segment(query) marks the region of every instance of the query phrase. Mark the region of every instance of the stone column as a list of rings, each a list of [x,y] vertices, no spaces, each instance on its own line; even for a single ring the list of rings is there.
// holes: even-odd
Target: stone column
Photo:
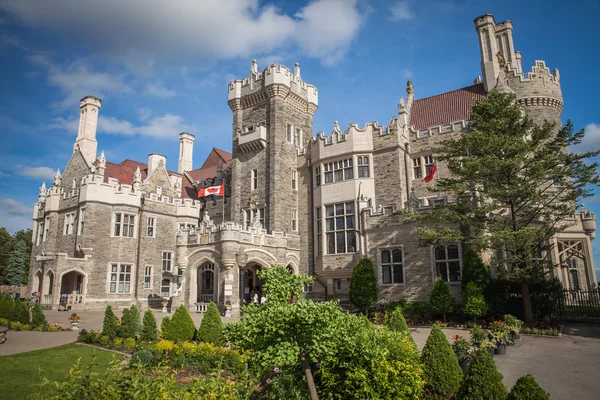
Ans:
[[[237,291],[234,289],[237,289],[236,281],[237,276],[236,269],[232,268],[236,265],[236,259],[222,259],[222,266],[219,275],[219,285],[220,291],[223,295],[223,304],[222,302],[226,317],[239,316],[239,302],[237,302]]]

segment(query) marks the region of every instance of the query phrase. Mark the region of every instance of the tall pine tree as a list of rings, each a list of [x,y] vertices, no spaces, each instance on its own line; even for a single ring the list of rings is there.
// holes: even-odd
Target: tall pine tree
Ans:
[[[15,246],[11,252],[7,268],[7,276],[8,284],[12,286],[19,286],[23,284],[27,269],[26,261],[28,256],[27,252],[26,243],[21,239]]]

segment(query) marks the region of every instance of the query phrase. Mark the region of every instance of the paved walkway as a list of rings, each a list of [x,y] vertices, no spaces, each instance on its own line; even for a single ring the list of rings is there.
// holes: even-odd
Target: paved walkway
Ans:
[[[0,356],[15,354],[37,350],[60,346],[66,344],[75,342],[79,333],[70,331],[60,332],[52,332],[18,331],[9,331],[7,334],[7,341],[3,344],[0,345]]]

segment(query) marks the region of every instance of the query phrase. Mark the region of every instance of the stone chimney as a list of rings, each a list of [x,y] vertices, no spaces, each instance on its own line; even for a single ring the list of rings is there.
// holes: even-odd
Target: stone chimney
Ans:
[[[162,165],[166,168],[166,158],[165,156],[160,154],[153,153],[148,155],[148,168],[147,175],[148,177],[152,175],[152,174],[158,167]]]
[[[90,166],[95,161],[97,148],[96,134],[99,110],[101,107],[101,99],[91,96],[87,96],[80,100],[80,119],[77,138],[74,145],[74,151],[78,149]]]
[[[185,171],[189,171],[193,169],[193,145],[195,137],[191,134],[184,132],[180,133],[180,148],[178,166],[178,173],[182,173]]]

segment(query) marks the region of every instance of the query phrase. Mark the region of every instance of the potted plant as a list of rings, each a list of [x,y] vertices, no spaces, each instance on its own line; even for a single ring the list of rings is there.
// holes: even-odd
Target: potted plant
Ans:
[[[520,333],[524,322],[515,317],[509,314],[504,316],[504,321],[507,325],[509,330],[510,341],[514,343],[515,341],[520,339]]]
[[[79,322],[81,319],[81,317],[76,313],[72,313],[68,318],[68,319],[71,323],[73,329],[76,330],[78,329]]]
[[[502,355],[506,355],[506,347],[509,341],[509,333],[510,331],[508,326],[505,322],[501,321],[495,321],[491,324],[491,328],[489,334],[491,341],[496,344],[495,354]]]
[[[453,350],[456,355],[465,376],[472,360],[472,356],[474,352],[474,346],[468,341],[458,334],[453,337],[454,342],[452,345]]]
[[[479,348],[481,348],[487,350],[490,356],[493,357],[495,353],[496,347],[496,343],[486,338],[480,344]]]

